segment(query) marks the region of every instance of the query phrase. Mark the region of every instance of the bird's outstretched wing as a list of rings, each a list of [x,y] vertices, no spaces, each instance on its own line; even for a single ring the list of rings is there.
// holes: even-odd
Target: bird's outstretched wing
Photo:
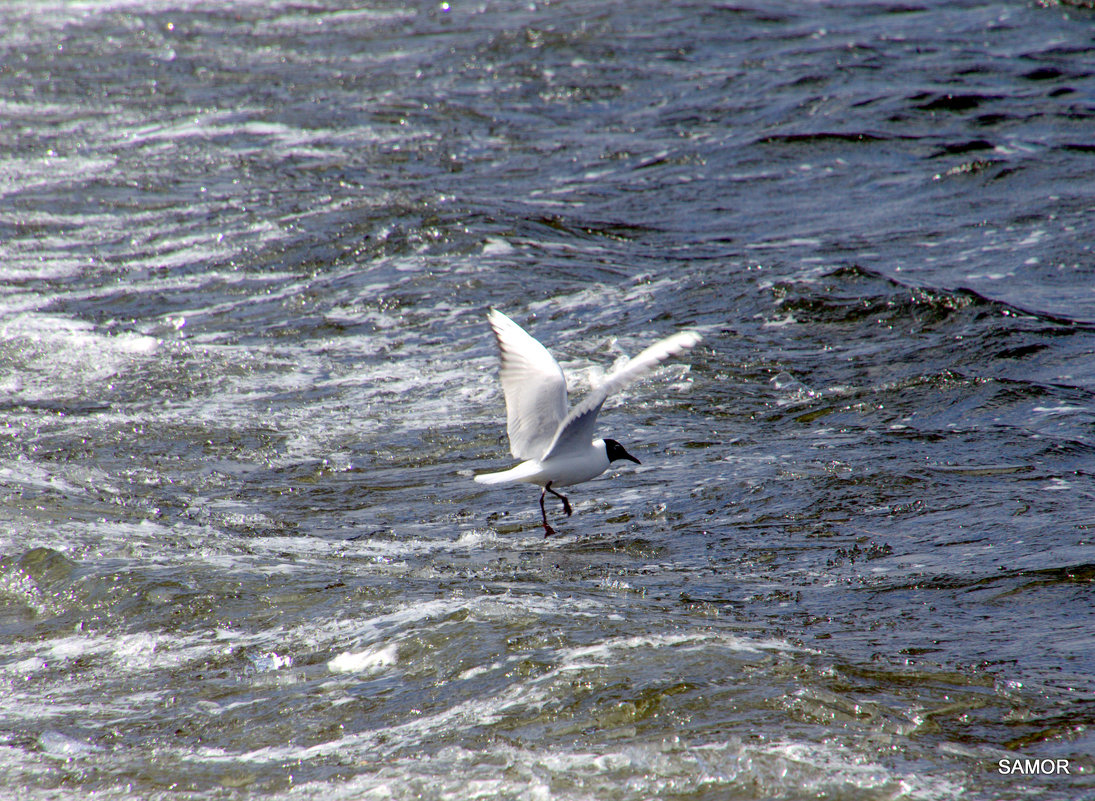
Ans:
[[[511,452],[517,459],[533,459],[541,457],[554,437],[567,412],[567,390],[565,378],[559,365],[546,348],[503,313],[492,309],[487,316],[498,343],[501,359],[500,377],[507,407],[507,426]]]
[[[589,446],[593,437],[597,416],[604,402],[608,397],[644,375],[666,359],[692,347],[701,340],[701,335],[691,331],[683,331],[654,343],[609,376],[584,399],[570,411],[558,426],[558,430],[542,455],[543,460],[574,450],[579,451]]]

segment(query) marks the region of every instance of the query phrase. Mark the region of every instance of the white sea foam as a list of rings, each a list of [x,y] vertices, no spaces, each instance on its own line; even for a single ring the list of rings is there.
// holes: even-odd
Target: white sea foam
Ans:
[[[42,751],[49,756],[68,760],[103,751],[101,747],[90,742],[70,736],[58,731],[48,730],[39,735],[38,744]]]
[[[487,256],[503,256],[512,254],[515,249],[507,240],[495,237],[490,237],[485,242],[482,249],[482,255]]]
[[[1063,403],[1053,407],[1039,406],[1033,407],[1032,411],[1040,414],[1061,415],[1085,412],[1089,412],[1091,408],[1065,404]]]
[[[758,753],[777,758],[785,767],[786,773],[797,776],[804,794],[817,797],[843,789],[862,791],[869,790],[885,790],[890,797],[916,799],[920,801],[941,801],[960,797],[964,791],[964,783],[947,777],[923,777],[916,773],[898,773],[870,759],[861,751],[837,744],[793,741],[781,741],[757,748]]]
[[[752,642],[734,635],[699,632],[691,633],[611,638],[603,643],[541,652],[537,658],[555,665],[550,670],[497,688],[488,696],[471,695],[437,711],[316,745],[266,747],[243,753],[203,750],[190,754],[189,758],[205,761],[224,762],[238,761],[261,763],[322,758],[332,754],[359,754],[362,759],[373,759],[380,753],[389,754],[456,729],[492,725],[508,716],[531,717],[556,701],[558,683],[571,684],[570,674],[576,671],[617,670],[621,664],[636,660],[676,665],[680,653],[716,650],[752,658],[766,652],[796,650],[788,643],[776,640]],[[390,641],[393,628],[460,607],[448,602],[437,601],[414,605],[361,622],[361,633],[375,642],[368,647],[339,653],[326,664],[331,673],[373,673],[399,664],[398,643]],[[556,599],[533,598],[531,606],[524,597],[515,600],[479,598],[466,605],[479,620],[498,615],[512,621],[515,616],[572,613]],[[509,659],[462,671],[455,681],[470,681],[522,658],[515,654]],[[663,657],[654,654],[663,648],[673,652]]]
[[[582,799],[614,797],[623,791],[630,797],[654,798],[699,791],[715,795],[776,797],[810,795],[900,798],[912,801],[941,801],[961,796],[966,788],[961,779],[920,775],[888,768],[843,745],[790,740],[771,743],[750,743],[737,739],[697,742],[671,736],[660,740],[617,745],[610,743],[588,748],[554,746],[546,751],[497,742],[482,749],[452,746],[433,751],[366,761],[352,778],[296,785],[274,798],[331,800],[371,798],[398,799],[420,798],[427,788],[432,799],[519,797],[523,799]],[[200,754],[204,761],[226,761],[228,754],[209,748]],[[340,742],[351,753],[360,742],[349,736]]]
[[[160,344],[159,339],[134,333],[106,334],[90,323],[62,315],[27,312],[8,317],[0,326],[0,346],[6,350],[6,358],[17,367],[0,380],[0,391],[23,402],[49,400],[75,392],[87,394],[98,385],[104,385],[120,371],[151,356]],[[57,381],[57,375],[65,375],[63,387]]]
[[[342,653],[327,662],[328,669],[334,673],[355,673],[372,672],[398,664],[398,646],[394,644],[365,649],[361,651]]]

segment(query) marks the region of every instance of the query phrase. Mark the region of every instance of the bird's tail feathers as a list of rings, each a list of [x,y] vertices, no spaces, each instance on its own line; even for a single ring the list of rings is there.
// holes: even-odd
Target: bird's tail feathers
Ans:
[[[505,471],[480,474],[473,477],[476,482],[486,484],[493,484],[522,481],[539,472],[539,467],[534,461],[527,461]]]
[[[512,480],[511,478],[506,475],[511,471],[506,471],[482,474],[475,475],[474,479],[477,483],[488,484],[492,484],[503,483]]]

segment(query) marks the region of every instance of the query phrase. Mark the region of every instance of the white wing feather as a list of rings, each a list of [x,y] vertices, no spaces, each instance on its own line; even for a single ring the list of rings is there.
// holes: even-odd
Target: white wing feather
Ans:
[[[540,457],[554,437],[567,412],[567,390],[565,378],[559,365],[546,348],[503,313],[492,309],[487,316],[498,343],[501,359],[500,377],[507,408],[507,426],[511,452],[517,459],[534,459]]]
[[[540,459],[545,460],[572,450],[581,451],[588,447],[592,441],[598,414],[604,402],[608,397],[644,375],[665,360],[696,345],[701,339],[700,334],[690,331],[683,331],[654,343],[617,370],[613,372],[562,420],[556,433]]]

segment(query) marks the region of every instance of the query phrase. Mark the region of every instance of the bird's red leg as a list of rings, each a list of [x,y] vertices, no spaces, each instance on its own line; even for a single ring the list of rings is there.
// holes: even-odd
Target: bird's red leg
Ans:
[[[550,481],[545,487],[546,492],[550,492],[561,500],[563,504],[564,511],[568,517],[572,515],[572,508],[567,498],[550,487]]]
[[[545,486],[541,493],[540,500],[540,505],[545,533],[545,538],[556,533],[553,528],[548,524],[544,502],[545,495],[549,488],[548,486]]]

